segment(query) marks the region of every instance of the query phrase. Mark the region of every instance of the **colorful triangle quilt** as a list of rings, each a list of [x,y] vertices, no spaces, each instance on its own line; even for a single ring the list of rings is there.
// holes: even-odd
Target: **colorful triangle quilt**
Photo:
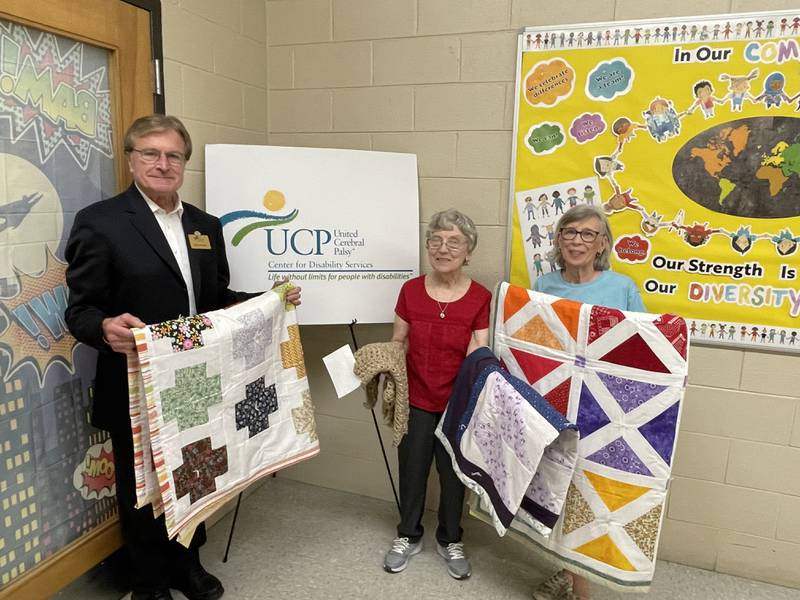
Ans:
[[[658,536],[661,528],[688,369],[688,335],[685,321],[679,316],[636,313],[560,299],[503,283],[498,289],[493,318],[493,350],[510,373],[526,381],[579,429],[578,458],[560,518],[548,537],[518,517],[510,525],[507,533],[546,554],[560,565],[607,587],[630,591],[647,591],[653,578]],[[474,496],[470,500],[472,514],[491,523],[486,502]]]

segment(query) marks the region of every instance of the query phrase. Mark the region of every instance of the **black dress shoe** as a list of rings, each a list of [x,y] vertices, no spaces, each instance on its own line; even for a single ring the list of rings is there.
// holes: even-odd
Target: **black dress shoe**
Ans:
[[[224,589],[219,579],[208,572],[197,562],[191,566],[181,575],[174,577],[171,582],[170,587],[179,590],[189,600],[218,600],[224,593]]]
[[[160,589],[155,591],[149,592],[132,592],[131,600],[173,600],[173,598],[169,590],[170,589]]]

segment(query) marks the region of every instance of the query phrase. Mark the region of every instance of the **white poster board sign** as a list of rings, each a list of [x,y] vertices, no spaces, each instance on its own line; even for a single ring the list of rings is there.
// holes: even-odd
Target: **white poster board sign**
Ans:
[[[246,291],[268,290],[276,279],[288,278],[303,288],[302,307],[297,313],[300,324],[385,323],[393,321],[395,304],[401,285],[419,273],[419,210],[416,156],[408,154],[332,149],[230,145],[207,145],[206,150],[206,209],[221,219],[231,273],[231,289]]]

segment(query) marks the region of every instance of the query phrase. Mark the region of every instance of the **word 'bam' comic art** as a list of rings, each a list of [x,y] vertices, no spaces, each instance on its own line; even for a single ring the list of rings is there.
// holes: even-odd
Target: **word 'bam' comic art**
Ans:
[[[800,351],[800,270],[797,251],[800,240],[800,14],[765,13],[684,19],[590,24],[548,29],[526,29],[520,34],[513,173],[509,278],[515,285],[530,286],[535,278],[557,267],[552,257],[556,221],[563,211],[580,203],[602,207],[609,218],[614,237],[610,242],[613,269],[628,274],[637,282],[649,311],[678,313],[686,318],[692,338],[701,342]]]

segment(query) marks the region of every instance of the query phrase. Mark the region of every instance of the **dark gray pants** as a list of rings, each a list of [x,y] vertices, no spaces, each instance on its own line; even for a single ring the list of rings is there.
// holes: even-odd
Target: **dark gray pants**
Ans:
[[[432,461],[435,455],[440,485],[440,499],[438,513],[438,526],[435,539],[442,545],[461,541],[462,529],[460,525],[462,514],[465,489],[453,470],[450,456],[434,434],[437,425],[443,413],[432,413],[410,406],[408,431],[398,448],[401,521],[398,527],[398,537],[407,537],[412,542],[418,541],[423,535],[424,531],[421,521],[424,511],[428,477]]]

